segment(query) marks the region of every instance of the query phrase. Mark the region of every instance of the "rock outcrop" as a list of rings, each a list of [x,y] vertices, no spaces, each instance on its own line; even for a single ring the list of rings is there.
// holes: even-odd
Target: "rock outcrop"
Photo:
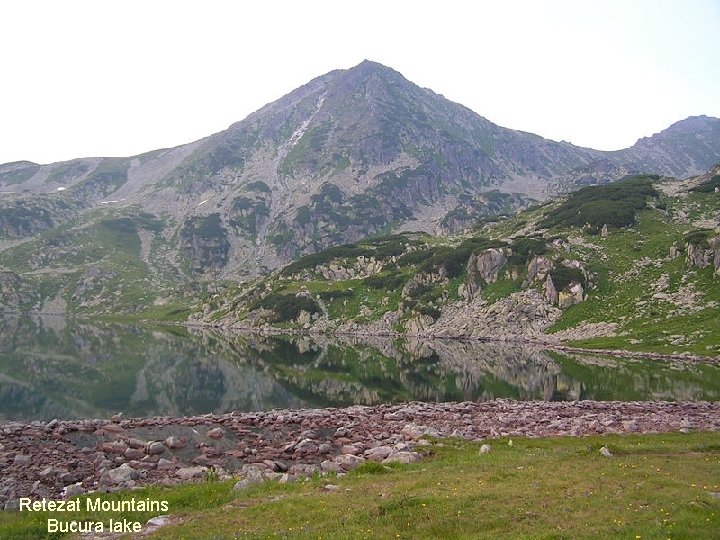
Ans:
[[[479,277],[486,283],[492,283],[496,281],[501,270],[507,262],[507,257],[510,253],[510,250],[506,248],[491,248],[470,256],[467,267],[468,280],[476,284]]]
[[[554,267],[554,263],[550,258],[542,256],[537,256],[532,258],[527,267],[527,274],[522,284],[523,287],[527,287],[531,284],[537,281],[541,281],[545,280],[548,274]]]
[[[578,303],[582,302],[584,299],[584,290],[582,284],[573,281],[569,286],[567,291],[560,291],[558,294],[558,298],[557,302],[560,309],[564,309]]]
[[[558,303],[559,296],[554,284],[550,275],[548,275],[545,281],[544,288],[544,297],[549,303],[554,305]]]

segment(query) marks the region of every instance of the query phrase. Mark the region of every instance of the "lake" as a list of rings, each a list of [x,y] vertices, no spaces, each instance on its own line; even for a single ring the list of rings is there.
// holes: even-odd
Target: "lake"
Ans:
[[[121,411],[127,416],[179,416],[279,408],[325,407],[413,401],[472,401],[508,398],[520,400],[720,400],[720,367],[712,365],[559,353],[528,346],[451,341],[383,338],[270,336],[178,327],[160,328],[76,321],[55,317],[4,316],[0,320],[0,420],[37,420],[83,418],[106,418]]]

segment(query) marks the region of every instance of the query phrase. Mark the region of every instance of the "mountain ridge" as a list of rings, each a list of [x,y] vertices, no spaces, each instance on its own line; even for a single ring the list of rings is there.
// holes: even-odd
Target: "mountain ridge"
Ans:
[[[398,72],[368,60],[348,70],[334,70],[312,80],[220,132],[187,144],[128,157],[82,158],[46,165],[18,161],[0,166],[0,270],[14,274],[7,283],[25,283],[30,290],[38,276],[54,276],[65,284],[48,286],[37,297],[41,305],[55,293],[69,306],[94,282],[120,283],[127,272],[152,284],[149,291],[195,281],[210,284],[220,279],[247,280],[267,273],[303,255],[376,235],[413,230],[442,235],[459,233],[482,219],[514,214],[521,208],[589,185],[602,184],[639,172],[684,177],[720,161],[720,120],[705,116],[687,118],[623,151],[603,152],[545,139],[538,135],[504,128],[433,91],[413,84]],[[105,248],[109,237],[129,251],[121,261]],[[144,288],[133,284],[131,297]],[[164,301],[161,293],[152,301]]]

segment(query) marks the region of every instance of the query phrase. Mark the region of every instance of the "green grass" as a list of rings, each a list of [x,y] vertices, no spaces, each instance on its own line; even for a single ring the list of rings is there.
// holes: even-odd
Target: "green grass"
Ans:
[[[490,441],[492,453],[479,455],[478,444],[447,440],[427,447],[428,457],[415,465],[390,467],[366,466],[342,478],[330,477],[283,485],[271,482],[240,492],[231,492],[232,482],[212,482],[174,488],[154,488],[121,495],[101,495],[103,499],[135,497],[169,501],[169,513],[182,523],[162,528],[150,539],[317,538],[507,539],[652,538],[716,538],[720,523],[720,500],[710,494],[720,490],[720,433],[691,433],[573,438],[515,439],[511,447],[506,439]],[[0,513],[0,538],[42,538],[47,514],[11,513]],[[119,515],[82,513],[78,519],[106,520]],[[153,514],[133,513],[124,517],[144,522]],[[598,451],[603,444],[615,455],[606,459]],[[328,482],[339,486],[334,492],[323,489]]]
[[[589,266],[595,276],[596,288],[591,291],[587,300],[564,311],[562,318],[549,330],[553,332],[573,327],[583,322],[614,322],[618,324],[618,336],[597,338],[571,342],[576,346],[596,348],[621,348],[629,350],[669,353],[689,352],[702,355],[717,355],[720,351],[720,324],[717,317],[717,308],[708,308],[697,311],[679,310],[671,303],[653,299],[654,290],[650,286],[664,274],[668,274],[669,284],[666,293],[677,293],[683,286],[683,279],[702,295],[700,302],[720,302],[720,283],[714,276],[711,268],[688,268],[684,254],[670,261],[667,256],[672,245],[684,246],[684,236],[691,226],[666,221],[659,210],[647,210],[640,213],[636,228],[613,231],[607,238],[587,237],[586,241],[596,244],[605,259],[593,254],[589,260]],[[688,336],[687,343],[671,344],[672,336]],[[651,259],[653,263],[632,269],[643,258]]]

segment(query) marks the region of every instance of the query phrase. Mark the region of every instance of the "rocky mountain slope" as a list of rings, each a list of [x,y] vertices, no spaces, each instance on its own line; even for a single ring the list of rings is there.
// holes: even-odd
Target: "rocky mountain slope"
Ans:
[[[224,326],[300,328],[313,332],[376,334],[407,334],[432,337],[485,337],[514,340],[519,337],[554,343],[566,342],[591,346],[712,355],[720,353],[720,165],[707,174],[681,181],[653,176],[635,176],[613,184],[583,188],[563,200],[527,210],[512,218],[480,224],[472,234],[441,238],[418,233],[397,234],[333,248],[300,259],[264,279],[209,297],[200,320]]]
[[[204,290],[218,279],[243,280],[266,273],[305,254],[387,232],[420,231],[438,235],[456,234],[483,217],[512,214],[531,203],[590,184],[606,183],[639,171],[680,177],[705,171],[720,158],[720,120],[703,116],[686,119],[622,152],[602,152],[544,139],[536,135],[503,128],[432,91],[418,87],[390,68],[366,60],[352,69],[334,71],[313,80],[220,133],[186,145],[130,157],[77,159],[48,165],[20,162],[0,165],[0,287],[5,292],[0,300],[4,309],[59,311],[134,312],[154,306],[167,314],[181,309],[189,287]]]

